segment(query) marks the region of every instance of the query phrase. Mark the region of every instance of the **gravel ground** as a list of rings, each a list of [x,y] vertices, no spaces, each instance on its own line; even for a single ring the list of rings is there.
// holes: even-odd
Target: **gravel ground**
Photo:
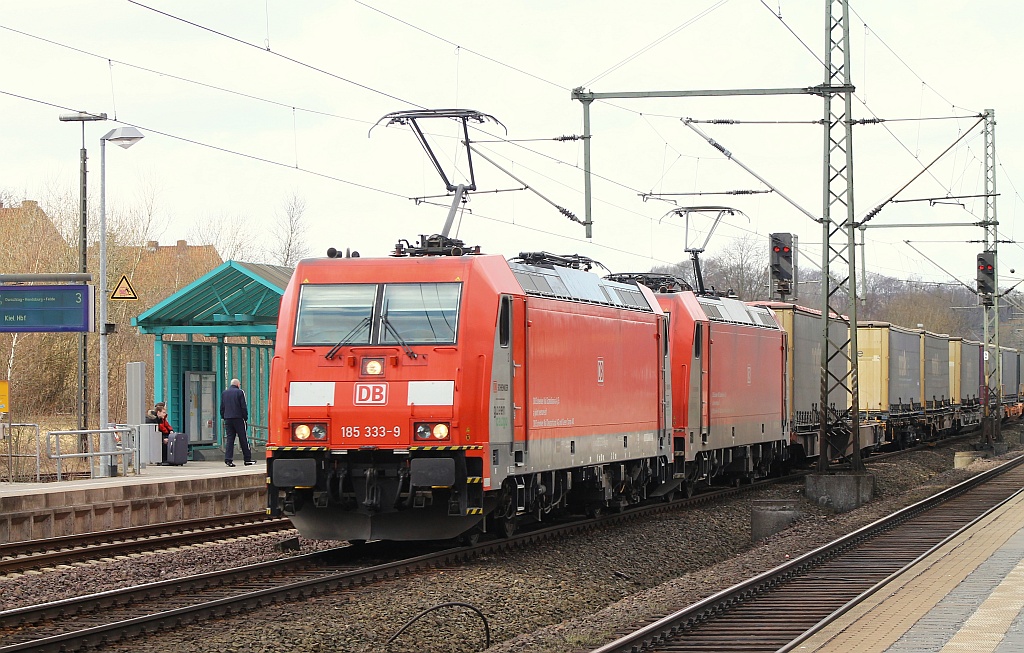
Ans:
[[[137,638],[129,644],[106,646],[105,651],[141,652],[170,650],[227,653],[247,651],[264,653],[404,651],[451,653],[482,651],[485,646],[484,620],[470,607],[452,606],[432,611],[389,644],[388,639],[419,612],[444,603],[457,602],[478,608],[486,618],[492,644],[487,653],[566,653],[610,641],[615,633],[670,612],[773,567],[996,464],[993,460],[980,460],[965,470],[952,470],[954,451],[970,448],[966,445],[915,452],[905,459],[873,462],[870,471],[876,476],[876,499],[858,510],[836,515],[802,497],[802,484],[778,485],[699,509],[674,511],[590,535],[537,546],[529,551],[482,558],[461,568],[426,571],[388,584],[386,593],[370,587],[257,610],[245,616],[180,627],[180,631]],[[256,537],[115,560],[107,563],[0,579],[0,595],[5,608],[75,595],[77,587],[97,591],[283,556],[272,549],[282,535]],[[804,515],[793,526],[755,545],[750,542],[750,513],[754,499],[792,499]],[[1019,441],[1020,426],[1003,427],[1007,440]],[[332,544],[303,541],[302,552]]]

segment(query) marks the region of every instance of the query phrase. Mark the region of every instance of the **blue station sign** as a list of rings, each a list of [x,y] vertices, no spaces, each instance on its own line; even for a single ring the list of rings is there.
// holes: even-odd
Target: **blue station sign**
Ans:
[[[90,285],[21,285],[17,286],[0,286],[0,332],[89,332],[95,330],[94,287]]]

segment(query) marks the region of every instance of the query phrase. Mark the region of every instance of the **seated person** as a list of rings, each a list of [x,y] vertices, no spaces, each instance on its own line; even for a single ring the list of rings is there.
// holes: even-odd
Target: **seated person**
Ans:
[[[160,402],[155,405],[153,409],[147,411],[146,422],[155,424],[162,437],[162,460],[161,464],[166,464],[168,457],[168,442],[173,430],[167,419],[167,411],[164,403]]]

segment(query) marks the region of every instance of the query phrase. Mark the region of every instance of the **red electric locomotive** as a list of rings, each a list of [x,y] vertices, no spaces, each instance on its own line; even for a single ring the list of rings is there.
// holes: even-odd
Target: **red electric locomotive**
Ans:
[[[690,496],[696,483],[709,484],[717,480],[732,482],[764,477],[788,462],[791,456],[786,411],[786,380],[787,336],[771,310],[712,293],[694,293],[685,282],[666,275],[653,273],[630,273],[609,276],[620,281],[633,280],[656,291],[657,301],[670,320],[672,421],[675,482]]]
[[[641,501],[659,488],[670,487],[674,472],[668,378],[667,320],[652,292],[641,285],[605,280],[589,272],[587,259],[523,253],[517,261],[465,252],[460,241],[436,236],[422,238],[417,248],[401,242],[391,258],[314,258],[300,262],[282,299],[276,349],[272,365],[268,446],[269,513],[289,515],[303,536],[327,539],[437,539],[472,535],[491,526],[509,535],[524,515],[539,519],[556,508],[589,513]]]

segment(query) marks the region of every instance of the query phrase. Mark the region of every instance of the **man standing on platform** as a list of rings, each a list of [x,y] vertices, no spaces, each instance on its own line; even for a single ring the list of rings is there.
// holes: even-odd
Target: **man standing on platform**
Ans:
[[[235,378],[231,380],[229,388],[222,393],[220,408],[220,414],[224,423],[226,436],[225,451],[225,464],[229,467],[234,467],[233,458],[234,444],[237,434],[244,458],[244,465],[255,465],[246,433],[247,428],[248,410],[245,395],[241,389],[239,379]]]

